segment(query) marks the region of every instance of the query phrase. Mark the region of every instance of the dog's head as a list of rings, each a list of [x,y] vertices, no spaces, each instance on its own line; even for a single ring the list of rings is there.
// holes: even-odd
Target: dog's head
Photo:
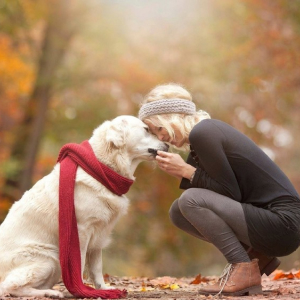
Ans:
[[[148,126],[139,119],[133,116],[122,115],[110,121],[106,121],[95,130],[91,139],[90,142],[94,150],[96,155],[100,160],[109,165],[116,163],[117,165],[124,164],[128,164],[137,166],[138,163],[144,160],[154,160],[156,154],[147,150],[150,148],[164,151],[168,151],[169,146],[160,140],[155,136],[149,132]],[[108,161],[109,158],[113,161]]]
[[[147,150],[150,148],[164,151],[168,151],[168,145],[161,141],[157,139],[157,137],[150,133],[147,125],[137,118],[132,116],[119,116],[111,121],[111,126],[107,129],[106,139],[108,143],[112,144],[112,147],[115,147],[126,150],[126,152],[130,155],[132,159],[136,159],[149,160],[153,159],[155,155]]]

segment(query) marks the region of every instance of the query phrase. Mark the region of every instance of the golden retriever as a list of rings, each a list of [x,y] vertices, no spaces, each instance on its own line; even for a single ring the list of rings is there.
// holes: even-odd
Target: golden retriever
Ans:
[[[63,293],[51,289],[58,281],[61,275],[61,269],[59,259],[58,200],[60,163],[57,163],[51,173],[41,179],[14,204],[0,227],[0,298],[6,295],[26,297],[64,297]],[[102,274],[102,250],[110,241],[110,234],[119,217],[125,214],[129,205],[129,201],[125,195],[118,196],[110,191],[98,181],[86,173],[82,168],[78,167],[76,177],[74,198],[80,243],[81,259],[81,270],[87,269],[91,279],[97,289],[107,289]],[[94,130],[89,142],[98,160],[121,175],[130,179],[134,179],[134,172],[140,162],[154,160],[155,154],[148,152],[149,147],[167,152],[168,146],[149,133],[146,125],[136,117],[130,116],[120,116],[110,121],[106,121]]]

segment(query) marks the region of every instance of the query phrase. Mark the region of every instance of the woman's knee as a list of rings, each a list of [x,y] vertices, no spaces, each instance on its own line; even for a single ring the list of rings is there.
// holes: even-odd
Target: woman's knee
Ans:
[[[174,225],[178,227],[178,225],[181,223],[180,220],[185,217],[183,217],[178,205],[178,199],[176,199],[172,204],[169,211],[169,215],[170,219]]]
[[[178,207],[181,212],[183,214],[191,209],[196,208],[207,208],[207,206],[204,195],[202,192],[203,189],[196,188],[192,188],[185,191],[184,191],[178,200]]]

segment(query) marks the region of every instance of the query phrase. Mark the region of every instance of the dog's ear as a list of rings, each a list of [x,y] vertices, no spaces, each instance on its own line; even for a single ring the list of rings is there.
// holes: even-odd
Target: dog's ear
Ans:
[[[127,126],[126,127],[127,123],[125,120],[119,120],[116,122],[111,122],[110,126],[107,131],[106,136],[106,141],[109,143],[113,144],[115,147],[120,148],[124,146],[125,144],[125,139],[126,133],[125,133]]]

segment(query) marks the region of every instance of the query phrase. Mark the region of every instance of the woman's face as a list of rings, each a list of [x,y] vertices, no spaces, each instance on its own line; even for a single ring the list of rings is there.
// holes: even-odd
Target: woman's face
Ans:
[[[172,126],[173,129],[175,134],[175,138],[173,139],[172,139],[167,131],[164,127],[157,127],[147,120],[143,122],[148,125],[149,129],[152,134],[156,135],[158,139],[162,141],[167,142],[179,148],[183,146],[186,142],[187,143],[189,142],[186,140],[178,129],[178,128],[173,125]]]

